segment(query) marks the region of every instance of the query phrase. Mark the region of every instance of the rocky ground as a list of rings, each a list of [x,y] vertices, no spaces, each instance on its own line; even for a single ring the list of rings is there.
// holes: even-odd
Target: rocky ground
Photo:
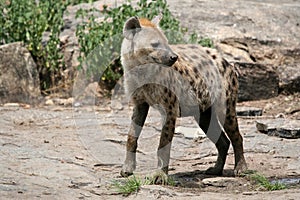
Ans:
[[[272,180],[289,180],[293,182],[287,189],[276,191],[264,191],[246,178],[233,176],[234,161],[231,147],[223,176],[217,177],[204,175],[204,170],[213,165],[216,159],[216,149],[211,141],[194,132],[200,132],[192,118],[178,119],[171,157],[170,174],[176,180],[177,186],[161,186],[155,185],[143,186],[140,191],[125,198],[112,187],[113,180],[123,180],[119,175],[124,157],[126,136],[130,122],[131,107],[124,101],[118,98],[101,100],[98,106],[83,106],[79,103],[71,106],[72,100],[47,99],[39,106],[9,103],[0,105],[0,193],[1,199],[146,199],[296,199],[300,198],[300,140],[269,136],[256,130],[256,121],[267,119],[293,121],[299,129],[300,121],[300,95],[296,92],[289,94],[291,86],[281,87],[281,94],[269,99],[252,101],[240,102],[238,108],[253,107],[262,109],[262,116],[239,116],[240,129],[244,138],[245,154],[249,169],[257,171]],[[240,58],[232,59],[281,66],[292,65],[300,60],[295,49],[299,49],[300,33],[299,29],[300,2],[290,0],[280,1],[275,0],[262,2],[253,0],[243,1],[233,1],[221,0],[215,1],[169,0],[170,8],[183,24],[201,35],[210,37],[215,41],[223,41],[229,38],[240,38],[244,41],[239,43],[234,39],[234,47]],[[156,167],[156,151],[161,124],[160,116],[155,110],[151,110],[139,143],[137,174],[142,175],[151,173]],[[299,69],[290,75],[286,75],[286,79],[297,75]],[[105,0],[112,5],[119,1]],[[229,50],[223,45],[223,50],[229,54]],[[225,45],[233,44],[227,41]]]
[[[51,199],[116,199],[125,198],[116,192],[112,185],[113,180],[122,180],[119,174],[124,157],[126,136],[130,120],[131,108],[126,105],[121,106],[117,109],[112,109],[113,101],[101,106],[76,107],[52,106],[32,107],[24,105],[6,104],[0,108],[1,118],[0,136],[1,140],[0,183],[0,193],[2,199],[32,199],[36,198]],[[179,119],[177,123],[177,129],[172,149],[170,172],[178,184],[174,187],[168,186],[145,186],[137,193],[126,198],[130,199],[154,199],[158,198],[191,199],[207,198],[212,199],[299,199],[300,159],[299,155],[300,139],[287,139],[266,135],[257,131],[255,121],[259,119],[269,118],[273,119],[277,109],[283,105],[267,107],[274,100],[255,102],[247,102],[247,106],[257,105],[266,110],[262,117],[239,117],[241,131],[244,137],[245,155],[250,169],[255,170],[273,180],[281,180],[288,177],[296,183],[285,190],[271,192],[263,191],[247,178],[233,176],[233,169],[234,165],[232,148],[230,151],[223,176],[219,177],[203,175],[205,169],[213,165],[216,159],[216,150],[213,144],[206,138],[192,134],[198,131],[195,122],[190,118]],[[159,115],[156,110],[151,110],[139,143],[137,175],[151,174],[155,170],[156,160],[156,151],[161,123]],[[289,119],[295,117],[294,115],[285,115]],[[292,103],[287,101],[286,105]]]

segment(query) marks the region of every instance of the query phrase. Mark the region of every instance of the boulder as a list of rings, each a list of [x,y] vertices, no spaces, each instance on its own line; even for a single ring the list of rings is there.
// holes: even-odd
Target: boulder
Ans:
[[[280,79],[279,88],[280,86],[280,91],[281,91],[287,94],[291,94],[293,93],[300,92],[300,64],[296,65],[296,64],[293,66],[283,65],[278,67],[278,72]]]
[[[216,47],[220,52],[222,52],[224,58],[231,63],[236,62],[251,62],[249,63],[255,62],[254,58],[252,58],[249,51],[249,47],[246,41],[241,40],[236,38],[228,38],[230,39],[225,39],[221,41],[220,42]]]
[[[278,75],[275,70],[272,66],[254,63],[235,62],[234,65],[238,69],[239,73],[238,79],[239,83],[238,101],[256,100],[272,98],[278,96],[279,84],[279,79]]]
[[[0,102],[1,104],[9,102],[32,103],[39,98],[41,94],[39,76],[36,65],[30,53],[26,48],[23,43],[19,42],[1,45],[0,48]]]
[[[282,55],[280,64],[277,69],[279,75],[280,81],[279,87],[282,92],[289,94],[293,93],[300,92],[300,48],[295,48],[297,49],[287,49],[282,51]]]

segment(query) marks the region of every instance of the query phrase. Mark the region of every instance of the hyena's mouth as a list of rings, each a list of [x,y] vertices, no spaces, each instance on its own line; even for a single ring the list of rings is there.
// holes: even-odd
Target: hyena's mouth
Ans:
[[[173,65],[177,60],[177,58],[175,59],[170,59],[164,62],[159,59],[158,59],[155,57],[151,57],[155,63],[163,65],[167,67],[169,67]]]

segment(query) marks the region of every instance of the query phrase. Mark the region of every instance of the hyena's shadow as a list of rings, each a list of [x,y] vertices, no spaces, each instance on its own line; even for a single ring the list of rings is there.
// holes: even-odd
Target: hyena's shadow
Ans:
[[[213,175],[209,175],[205,173],[207,171],[205,170],[193,170],[195,171],[183,172],[171,173],[171,170],[170,173],[170,177],[174,180],[175,184],[176,187],[191,188],[198,188],[203,187],[202,179],[203,180],[209,178],[219,177],[221,176]],[[225,169],[224,168],[222,177],[235,177],[233,169]]]

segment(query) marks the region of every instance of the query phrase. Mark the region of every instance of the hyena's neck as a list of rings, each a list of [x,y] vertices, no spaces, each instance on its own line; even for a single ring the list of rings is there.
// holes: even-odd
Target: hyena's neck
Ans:
[[[138,59],[134,57],[131,53],[126,53],[128,54],[123,54],[121,57],[122,67],[123,65],[124,71],[125,73],[133,69],[137,66],[141,65],[141,64],[138,60]]]

